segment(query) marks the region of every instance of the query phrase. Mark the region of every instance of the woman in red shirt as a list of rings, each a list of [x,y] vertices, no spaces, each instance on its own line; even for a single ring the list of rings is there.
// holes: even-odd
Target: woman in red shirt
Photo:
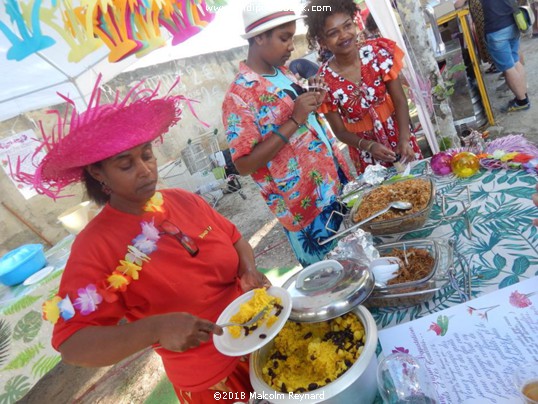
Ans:
[[[118,95],[112,104],[100,105],[101,93],[97,83],[87,110],[83,113],[73,110],[69,126],[58,112],[58,133],[43,134],[43,146],[49,151],[37,168],[35,175],[19,173],[19,177],[34,186],[40,193],[56,198],[67,185],[82,181],[90,198],[104,208],[76,237],[56,295],[43,304],[43,317],[55,324],[51,343],[61,354],[64,361],[78,366],[95,367],[112,365],[145,348],[153,347],[160,356],[181,403],[213,403],[215,391],[235,392],[247,397],[252,390],[248,375],[248,363],[242,358],[225,356],[215,349],[211,334],[221,335],[223,331],[215,322],[229,303],[248,290],[269,285],[269,281],[256,268],[252,249],[233,224],[214,210],[199,196],[180,189],[156,191],[158,176],[156,159],[152,147],[153,140],[167,132],[180,118],[182,97],[170,95],[159,99],[155,91],[135,86],[123,101]]]
[[[405,163],[421,157],[421,153],[415,138],[410,130],[407,100],[398,76],[402,67],[403,53],[393,41],[383,38],[367,40],[357,45],[357,27],[354,21],[356,6],[353,0],[342,0],[331,3],[330,10],[325,11],[324,0],[311,0],[307,7],[305,22],[308,27],[307,38],[311,48],[319,46],[330,51],[334,55],[321,66],[319,74],[328,86],[327,98],[321,108],[338,139],[350,146],[349,151],[358,173],[362,173],[367,165],[378,163],[388,167],[398,160]]]

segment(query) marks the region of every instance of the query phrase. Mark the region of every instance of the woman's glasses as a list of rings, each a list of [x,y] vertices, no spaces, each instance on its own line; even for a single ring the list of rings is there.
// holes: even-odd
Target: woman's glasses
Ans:
[[[170,222],[165,220],[160,226],[162,230],[163,230],[161,234],[166,234],[171,236],[175,238],[189,254],[193,257],[197,255],[199,251],[198,247],[194,240],[189,236],[181,231],[177,226]]]

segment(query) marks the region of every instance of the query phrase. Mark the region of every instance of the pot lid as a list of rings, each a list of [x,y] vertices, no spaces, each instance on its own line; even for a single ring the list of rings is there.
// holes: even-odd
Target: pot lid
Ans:
[[[343,259],[341,260],[324,260],[305,268],[287,280],[282,287],[289,291],[292,301],[292,310],[289,318],[294,321],[301,322],[320,322],[340,316],[350,311],[367,299],[374,287],[374,279],[368,267],[353,259]]]

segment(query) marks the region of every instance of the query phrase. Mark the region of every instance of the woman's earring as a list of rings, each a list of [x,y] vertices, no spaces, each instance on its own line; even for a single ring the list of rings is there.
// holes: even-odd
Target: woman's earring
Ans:
[[[106,194],[106,195],[110,195],[112,193],[112,189],[103,181],[100,183],[102,187],[102,192]]]

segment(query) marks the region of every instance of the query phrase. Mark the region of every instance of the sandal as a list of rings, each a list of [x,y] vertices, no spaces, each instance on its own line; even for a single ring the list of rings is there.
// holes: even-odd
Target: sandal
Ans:
[[[498,70],[494,64],[491,64],[489,68],[485,70],[485,73],[488,74],[497,73],[498,71]]]

